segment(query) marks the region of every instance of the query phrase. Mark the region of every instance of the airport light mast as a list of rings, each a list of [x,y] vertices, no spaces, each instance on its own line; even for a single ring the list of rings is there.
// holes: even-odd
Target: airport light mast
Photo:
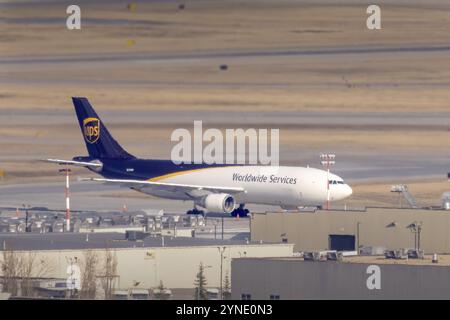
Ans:
[[[29,219],[29,209],[32,207],[29,205],[23,204],[22,207],[24,208],[25,212],[25,232],[30,232],[30,228],[28,227]]]
[[[59,172],[64,173],[66,173],[66,184],[65,188],[66,208],[66,214],[65,218],[66,222],[66,231],[69,232],[70,232],[70,221],[71,217],[70,210],[70,196],[69,192],[70,186],[70,180],[69,176],[71,172],[72,171],[68,168],[64,168],[66,169],[60,169]]]
[[[223,266],[224,252],[226,249],[226,247],[224,246],[222,247],[217,247],[220,255],[220,300],[223,300]]]
[[[326,210],[329,210],[330,208],[330,181],[329,179],[330,167],[335,164],[335,154],[324,154],[324,153],[320,155],[321,163],[322,166],[326,167],[327,171],[327,195]]]

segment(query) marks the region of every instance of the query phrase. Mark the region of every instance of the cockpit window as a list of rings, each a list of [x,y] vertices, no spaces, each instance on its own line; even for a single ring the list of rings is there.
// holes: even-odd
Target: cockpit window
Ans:
[[[345,184],[344,181],[340,180],[342,181],[336,180],[329,180],[329,184]]]

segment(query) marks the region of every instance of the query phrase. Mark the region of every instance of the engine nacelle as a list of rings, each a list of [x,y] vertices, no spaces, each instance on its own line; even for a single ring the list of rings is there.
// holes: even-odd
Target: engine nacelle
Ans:
[[[228,214],[232,212],[235,208],[235,199],[230,194],[210,194],[202,198],[202,200],[197,204],[204,208],[209,212],[220,213],[224,213]]]

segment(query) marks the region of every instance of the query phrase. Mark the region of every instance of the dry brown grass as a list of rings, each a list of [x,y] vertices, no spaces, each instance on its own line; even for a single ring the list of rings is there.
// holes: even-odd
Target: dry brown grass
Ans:
[[[359,208],[367,206],[399,206],[408,207],[407,203],[399,194],[390,192],[392,185],[398,184],[398,181],[385,181],[381,182],[358,182],[352,185],[353,191],[353,195],[348,199],[345,202],[349,208]],[[403,181],[407,183],[408,189],[416,199],[419,206],[437,206],[441,205],[441,195],[445,192],[450,190],[450,182],[443,178],[441,179],[428,179],[414,180],[414,179]],[[338,206],[344,205],[344,203],[339,203]]]
[[[204,50],[307,47],[371,45],[375,43],[398,44],[407,41],[411,43],[441,44],[449,39],[447,26],[450,21],[450,13],[444,0],[441,5],[429,5],[425,4],[412,6],[389,4],[383,5],[383,32],[371,32],[365,28],[366,7],[362,5],[348,5],[344,3],[335,5],[317,5],[303,4],[297,1],[260,1],[256,2],[229,1],[222,3],[203,1],[190,4],[182,11],[177,10],[177,3],[140,3],[135,12],[128,12],[123,4],[86,4],[82,6],[83,19],[96,19],[145,21],[141,24],[100,25],[85,25],[81,32],[72,32],[65,30],[65,23],[30,25],[17,23],[2,26],[2,37],[7,40],[2,46],[2,55],[22,55],[26,52],[31,52],[35,55],[58,54],[129,52],[166,52]],[[58,5],[45,4],[34,6],[13,7],[0,12],[0,18],[40,19],[60,19],[64,22],[65,9]],[[135,39],[138,45],[131,47],[125,45],[130,38]]]
[[[2,66],[5,77],[0,90],[0,108],[64,108],[71,103],[67,98],[74,95],[88,95],[106,108],[197,109],[205,110],[216,109],[237,111],[243,108],[261,111],[279,110],[362,111],[448,111],[449,91],[446,86],[427,86],[422,84],[446,82],[450,75],[450,56],[445,53],[356,55],[283,57],[236,59],[212,59],[164,61],[156,63],[78,63],[6,65]],[[379,32],[370,32],[364,26],[366,14],[361,5],[307,5],[296,2],[260,2],[256,5],[243,2],[212,3],[204,1],[191,4],[181,12],[174,3],[157,3],[139,4],[137,12],[128,12],[122,4],[106,5],[85,4],[83,18],[90,19],[142,21],[142,24],[86,24],[80,32],[66,30],[64,24],[52,23],[31,25],[19,23],[2,24],[2,36],[4,40],[0,42],[0,57],[67,57],[80,55],[141,54],[150,56],[156,53],[182,55],[202,51],[253,51],[308,50],[320,48],[343,48],[423,46],[446,45],[449,40],[450,11],[444,1],[439,5],[384,5],[383,10],[383,29]],[[32,7],[18,7],[0,12],[0,18],[41,19],[63,19],[64,13],[58,5],[41,5]],[[230,70],[226,73],[218,71],[218,65],[224,62],[230,63]],[[128,39],[134,39],[137,45],[127,46]],[[353,87],[347,89],[343,76]]]

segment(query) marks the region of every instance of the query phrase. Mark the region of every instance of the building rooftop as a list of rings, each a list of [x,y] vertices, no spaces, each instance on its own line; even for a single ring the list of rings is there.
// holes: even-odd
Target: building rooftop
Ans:
[[[286,211],[282,212],[278,211],[252,212],[252,214],[258,215],[277,214],[287,214],[285,215],[294,214],[314,214],[318,213],[322,215],[333,214],[365,214],[370,213],[383,214],[402,213],[431,214],[429,213],[438,214],[450,214],[450,211],[439,207],[410,208],[408,207],[377,207],[373,206],[359,207],[337,207],[335,206],[329,210],[314,208],[306,208],[299,211]]]
[[[388,264],[392,265],[396,264],[407,265],[421,265],[444,266],[450,266],[450,255],[438,255],[438,263],[432,263],[432,255],[425,255],[423,259],[407,259],[403,260],[391,259],[387,259],[383,256],[349,256],[344,258],[343,262],[350,263],[356,263],[379,264]]]
[[[159,236],[147,236],[144,240],[132,241],[126,240],[124,233],[48,233],[44,234],[10,233],[0,233],[0,251],[10,248],[14,250],[56,250],[89,249],[120,248],[155,247],[178,247],[201,246],[232,245],[239,245],[258,244],[261,242],[248,243],[244,240],[221,240],[200,238],[184,237],[177,237],[163,236],[164,240]]]
[[[350,263],[373,264],[403,265],[424,266],[422,265],[439,266],[450,266],[450,255],[438,255],[438,263],[432,263],[432,255],[425,255],[423,259],[406,259],[402,260],[392,259],[387,259],[383,256],[349,256],[343,257],[343,259],[340,263]],[[336,261],[319,261],[315,262],[311,261],[304,261],[304,259],[300,257],[279,257],[257,258],[247,257],[241,259],[255,259],[275,261],[287,261],[311,263],[336,263]]]

